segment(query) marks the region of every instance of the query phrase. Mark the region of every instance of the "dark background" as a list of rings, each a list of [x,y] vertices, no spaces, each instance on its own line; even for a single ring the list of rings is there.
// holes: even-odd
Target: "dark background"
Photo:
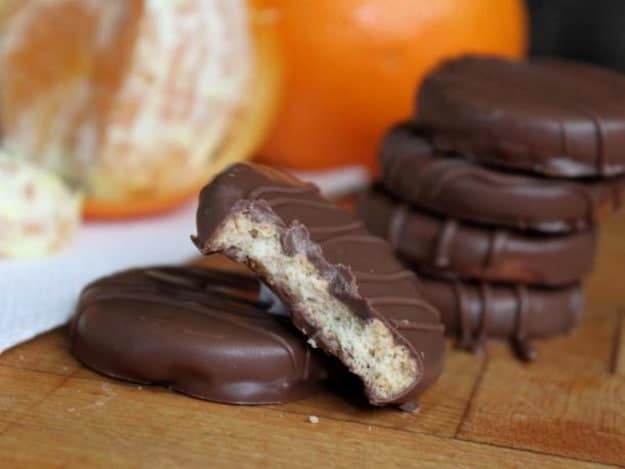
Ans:
[[[625,72],[625,0],[527,0],[530,12],[531,36],[531,56],[556,56],[593,63]]]

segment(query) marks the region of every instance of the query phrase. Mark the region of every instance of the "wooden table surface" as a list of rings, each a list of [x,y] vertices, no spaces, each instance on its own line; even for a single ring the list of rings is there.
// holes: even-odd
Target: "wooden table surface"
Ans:
[[[605,223],[596,272],[588,281],[588,307],[580,328],[574,335],[538,345],[539,360],[530,365],[517,362],[504,344],[489,344],[486,352],[476,356],[454,350],[450,343],[445,372],[437,384],[422,397],[420,414],[414,415],[391,409],[362,408],[328,391],[302,401],[281,406],[241,407],[215,404],[190,398],[159,388],[133,385],[104,378],[80,366],[68,352],[63,330],[56,330],[0,355],[0,467],[161,467],[395,467],[399,466],[536,467],[579,467],[604,464],[625,465],[625,219]],[[320,419],[315,425],[308,420],[312,414]]]

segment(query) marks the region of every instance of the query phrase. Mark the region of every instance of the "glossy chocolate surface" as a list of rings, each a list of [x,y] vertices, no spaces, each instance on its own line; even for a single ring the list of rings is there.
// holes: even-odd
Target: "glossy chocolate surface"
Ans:
[[[457,337],[459,347],[474,351],[483,345],[489,339],[509,340],[518,356],[524,360],[533,360],[536,354],[531,346],[532,339],[545,339],[569,333],[578,323],[584,308],[584,295],[580,284],[558,289],[531,288],[520,285],[492,285],[487,283],[467,282],[421,277],[421,291],[441,312],[448,334]]]
[[[227,169],[202,191],[197,216],[198,235],[193,240],[205,254],[211,253],[211,238],[227,217],[238,210],[244,210],[260,220],[270,219],[279,229],[284,252],[288,255],[304,254],[329,284],[329,293],[348,306],[353,314],[364,319],[377,318],[387,326],[398,343],[404,345],[416,359],[418,367],[414,382],[404,393],[387,402],[369,400],[375,404],[403,404],[411,401],[437,378],[442,370],[444,350],[443,328],[438,313],[416,290],[416,276],[402,267],[393,254],[391,247],[380,238],[371,235],[354,216],[323,198],[315,186],[303,183],[280,172],[260,165],[236,164]],[[285,292],[280,292],[275,285],[271,285],[291,309],[291,316],[296,326],[310,336],[325,350],[341,358],[340,346],[325,343],[315,335],[314,326],[306,322],[301,313],[292,307]],[[250,265],[267,283],[271,281],[258,266]]]
[[[426,77],[420,89],[418,100],[418,118],[423,125],[434,132],[434,146],[445,151],[456,151],[479,160],[548,175],[565,177],[610,176],[625,173],[625,77],[619,73],[580,63],[551,60],[513,61],[485,57],[467,56],[445,62]]]
[[[388,240],[400,256],[421,270],[443,272],[461,277],[493,281],[557,286],[575,282],[591,271],[597,242],[597,230],[593,229],[562,235],[545,235],[524,233],[506,229],[476,226],[450,218],[444,218],[410,206],[398,200],[378,186],[362,193],[356,210],[371,232]]]
[[[251,274],[241,274],[195,267],[155,267],[129,270],[100,279],[84,289],[71,325],[71,351],[85,365],[106,375],[138,383],[162,384],[182,393],[208,400],[234,404],[258,404],[286,402],[303,397],[318,388],[318,384],[328,376],[328,360],[322,353],[311,349],[286,316],[269,312],[281,309]]]
[[[382,147],[382,181],[386,189],[402,200],[445,216],[457,219],[525,230],[530,229],[543,232],[557,233],[586,229],[594,225],[603,215],[608,214],[621,207],[625,182],[623,178],[589,181],[569,181],[513,174],[474,164],[469,161],[433,149],[428,133],[416,123],[404,123],[395,127],[386,135]]]

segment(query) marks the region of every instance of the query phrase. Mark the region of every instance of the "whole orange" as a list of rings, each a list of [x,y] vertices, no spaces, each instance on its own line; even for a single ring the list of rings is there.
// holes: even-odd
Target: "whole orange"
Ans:
[[[526,11],[522,0],[263,0],[266,10],[272,12],[281,44],[284,63],[282,93],[275,123],[260,153],[260,159],[266,162],[303,169],[314,169],[354,163],[363,163],[373,169],[379,140],[388,126],[412,113],[416,88],[426,72],[444,58],[470,52],[494,54],[510,57],[521,57],[527,48]]]

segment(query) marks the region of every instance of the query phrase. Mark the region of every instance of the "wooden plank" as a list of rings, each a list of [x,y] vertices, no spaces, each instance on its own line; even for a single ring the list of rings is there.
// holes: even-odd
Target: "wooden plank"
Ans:
[[[615,329],[616,332],[613,346],[612,371],[625,376],[625,308],[619,308],[619,314],[617,327]]]
[[[620,322],[618,309],[614,307],[595,307],[590,305],[584,314],[577,329],[573,331],[570,335],[542,341],[536,341],[534,345],[538,353],[537,363],[529,364],[530,367],[542,364],[547,364],[557,367],[591,370],[599,372],[609,372],[614,352],[613,347],[615,332]],[[507,344],[495,343],[489,343],[488,352],[491,357],[515,359]]]
[[[598,305],[625,306],[625,288],[623,288],[625,259],[625,216],[622,214],[603,223],[600,228],[600,236],[597,255],[595,263],[595,269],[586,282],[587,294],[589,304]]]
[[[568,367],[540,362],[530,367],[494,356],[489,361],[479,389],[471,404],[467,417],[461,426],[458,437],[462,439],[573,457],[607,463],[625,465],[625,377],[587,370],[583,366],[575,367],[573,363]]]
[[[475,357],[448,347],[445,372],[436,384],[423,395],[420,402],[421,408],[419,414],[409,414],[388,408],[378,409],[357,403],[352,399],[342,398],[336,393],[326,392],[312,398],[276,407],[276,409],[307,415],[312,413],[323,418],[341,419],[364,424],[448,436],[454,435],[465,411],[483,361],[483,357]]]
[[[346,419],[368,425],[375,421],[379,426],[394,428],[414,427],[418,431],[449,436],[453,436],[460,422],[482,363],[482,358],[473,356],[462,351],[453,350],[450,344],[446,360],[446,371],[437,383],[422,396],[421,403],[422,410],[416,415],[411,415],[391,409],[378,409],[367,406],[352,399],[346,399],[331,390],[327,390],[307,399],[276,407],[291,412],[305,414],[313,413],[320,416]],[[99,375],[81,366],[69,353],[64,332],[59,329],[33,342],[29,342],[11,352],[11,356],[6,357],[11,365],[55,373],[73,371],[76,378],[102,380]]]
[[[10,427],[0,438],[0,460],[9,465],[26,467],[44,465],[91,467],[133,466],[218,467],[290,467],[294,466],[351,468],[358,464],[364,467],[435,467],[463,465],[477,467],[589,467],[583,463],[546,455],[489,446],[397,430],[386,429],[327,418],[314,425],[301,415],[282,412],[264,407],[236,407],[207,403],[156,390],[140,389],[136,386],[73,378],[32,411],[29,417]]]
[[[26,416],[34,405],[46,398],[50,393],[63,384],[65,378],[61,376],[49,375],[44,373],[32,372],[11,367],[0,366],[0,435],[12,423],[18,421]]]
[[[0,366],[4,365],[23,369],[27,369],[65,376],[72,374],[81,366],[69,356],[67,341],[64,328],[59,328],[42,335],[17,347],[12,348],[0,355]]]

